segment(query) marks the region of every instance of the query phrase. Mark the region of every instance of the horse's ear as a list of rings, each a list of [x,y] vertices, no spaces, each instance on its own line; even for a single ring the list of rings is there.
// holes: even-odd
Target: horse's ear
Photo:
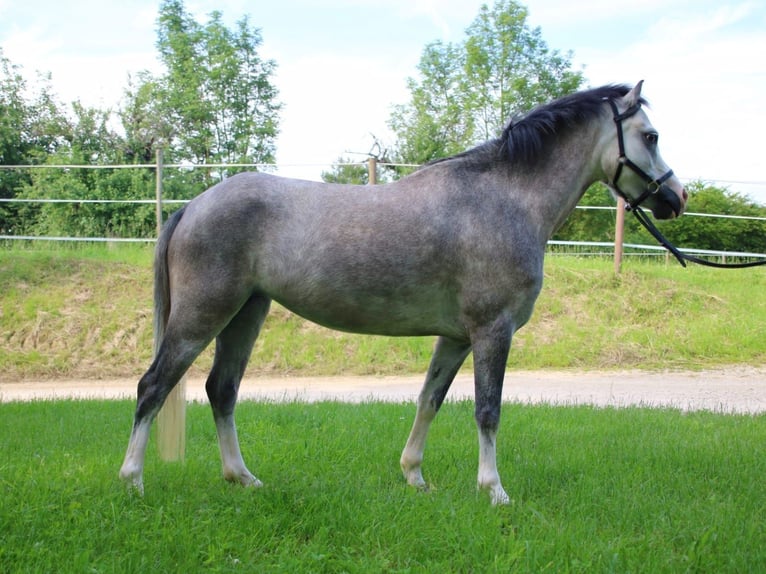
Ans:
[[[634,87],[625,97],[624,100],[627,107],[631,107],[637,104],[641,101],[641,92],[644,80],[640,80]]]

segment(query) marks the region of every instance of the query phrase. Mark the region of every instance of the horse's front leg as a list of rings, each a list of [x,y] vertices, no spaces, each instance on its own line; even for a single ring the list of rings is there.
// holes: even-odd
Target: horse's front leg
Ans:
[[[470,351],[470,343],[464,342],[459,342],[441,337],[437,340],[424,385],[419,395],[415,420],[400,460],[401,469],[409,485],[422,489],[427,488],[422,473],[423,454],[427,435],[431,423],[435,417],[445,398],[448,390],[456,374]]]
[[[505,369],[513,331],[512,322],[504,317],[487,326],[472,332],[474,358],[475,380],[475,417],[478,429],[479,443],[479,463],[477,485],[479,489],[488,492],[492,504],[508,504],[510,500],[502,485],[497,468],[496,455],[496,440],[499,424],[502,399],[502,392]]]

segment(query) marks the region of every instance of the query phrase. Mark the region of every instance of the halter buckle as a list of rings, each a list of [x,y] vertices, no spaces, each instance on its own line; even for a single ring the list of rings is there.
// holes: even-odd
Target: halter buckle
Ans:
[[[655,179],[656,180],[651,181],[647,183],[647,191],[649,195],[653,195],[657,194],[660,190],[662,186],[662,183]]]

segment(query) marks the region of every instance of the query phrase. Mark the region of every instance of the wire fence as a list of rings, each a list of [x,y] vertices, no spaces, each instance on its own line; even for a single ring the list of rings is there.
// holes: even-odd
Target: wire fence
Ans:
[[[104,169],[118,170],[123,169],[150,169],[156,172],[156,198],[136,199],[4,198],[0,198],[0,203],[13,204],[117,204],[152,205],[156,206],[158,232],[162,223],[162,207],[168,205],[184,205],[191,199],[167,199],[162,197],[162,175],[164,169],[218,169],[245,168],[266,171],[292,167],[307,167],[307,163],[298,165],[254,163],[218,164],[163,164],[162,154],[158,153],[156,163],[101,165],[59,164],[55,165],[0,165],[0,170],[73,169],[99,170]],[[156,237],[93,237],[22,235],[0,234],[0,241],[30,241],[85,243],[151,243],[156,241]],[[550,240],[548,244],[550,250],[558,254],[573,255],[612,256],[615,252],[615,242]],[[369,183],[377,183],[377,171],[379,167],[416,168],[420,165],[379,162],[374,156],[363,162],[335,164],[330,163],[329,167],[367,167],[369,171]],[[732,258],[766,259],[766,253],[724,251],[684,248],[685,253],[718,258],[722,261]],[[667,250],[660,246],[621,242],[625,256],[668,256]],[[683,217],[718,218],[722,219],[766,221],[766,217],[686,212]],[[601,210],[617,212],[618,206],[593,206],[577,205],[576,210]],[[327,164],[318,164],[310,167],[328,167]]]

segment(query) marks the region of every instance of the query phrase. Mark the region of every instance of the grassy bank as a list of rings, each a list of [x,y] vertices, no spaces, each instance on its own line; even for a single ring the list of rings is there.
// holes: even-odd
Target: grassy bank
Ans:
[[[525,369],[552,368],[665,368],[694,369],[736,363],[762,365],[766,360],[766,297],[766,269],[730,271],[633,260],[627,262],[622,275],[615,277],[610,260],[556,256],[547,259],[545,285],[532,320],[515,338],[509,365]],[[151,352],[151,246],[81,247],[46,249],[0,248],[0,379],[138,377],[149,364]],[[313,325],[275,306],[257,343],[248,373],[277,375],[390,374],[421,372],[426,368],[433,342],[432,338],[384,338],[337,333]],[[208,350],[193,369],[206,372],[213,356]]]
[[[413,415],[413,405],[381,404],[270,404],[243,402],[237,409],[244,455],[266,486],[251,491],[223,482],[213,426],[207,406],[192,403],[189,407],[187,461],[183,464],[163,464],[149,448],[143,499],[130,495],[117,478],[133,411],[132,401],[0,403],[0,488],[0,571],[5,572],[626,572],[761,572],[766,570],[766,498],[762,479],[766,470],[766,422],[765,418],[663,410],[505,405],[499,442],[498,464],[513,505],[494,509],[475,489],[477,447],[471,402],[448,402],[434,425],[424,468],[433,490],[418,494],[405,485],[396,463]]]

